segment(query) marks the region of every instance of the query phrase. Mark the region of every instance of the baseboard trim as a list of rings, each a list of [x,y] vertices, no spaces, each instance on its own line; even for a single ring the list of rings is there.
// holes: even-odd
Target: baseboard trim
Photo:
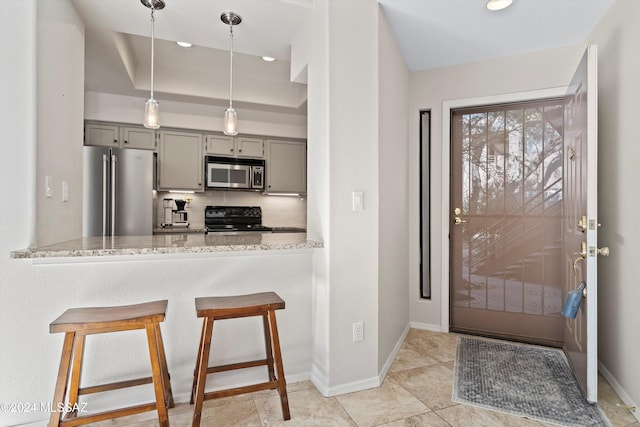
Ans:
[[[378,376],[378,380],[379,384],[382,384],[392,364],[400,350],[408,333],[411,328],[411,324],[407,324],[405,328],[400,337],[396,343],[393,349],[382,368]]]
[[[600,372],[617,394],[626,406],[634,407],[637,409],[634,411],[630,411],[633,416],[640,422],[640,408],[636,402],[634,402],[621,385],[615,378],[612,374],[601,361],[598,361],[598,367]]]
[[[410,327],[412,328],[431,331],[434,332],[445,332],[440,325],[415,322],[411,321],[413,322],[410,322]]]

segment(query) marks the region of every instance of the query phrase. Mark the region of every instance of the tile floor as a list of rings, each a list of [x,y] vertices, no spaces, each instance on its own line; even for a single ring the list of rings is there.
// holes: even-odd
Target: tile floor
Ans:
[[[291,414],[291,421],[282,421],[280,402],[276,391],[272,390],[208,401],[204,403],[202,426],[246,427],[277,426],[380,426],[393,427],[426,426],[491,426],[542,426],[542,423],[456,403],[451,401],[454,359],[456,350],[456,335],[411,329],[382,386],[378,388],[327,398],[323,397],[309,381],[287,385]],[[623,402],[601,376],[599,383],[599,404],[609,418],[614,427],[640,426],[631,413],[616,405]],[[154,411],[143,414],[92,424],[96,427],[149,427],[158,425]],[[185,427],[191,425],[193,406],[186,404],[179,404],[169,411],[171,426]]]

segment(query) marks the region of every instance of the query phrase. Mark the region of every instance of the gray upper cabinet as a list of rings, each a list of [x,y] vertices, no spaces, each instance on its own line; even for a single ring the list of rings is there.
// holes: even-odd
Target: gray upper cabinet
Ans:
[[[198,133],[171,131],[160,131],[160,138],[158,152],[158,190],[173,190],[204,191],[204,168],[202,135]]]
[[[152,150],[156,150],[156,131],[152,129],[148,129],[143,127],[120,127],[120,140],[121,138],[123,148],[130,148]]]
[[[299,141],[271,140],[265,140],[266,156],[266,193],[306,193],[306,164],[307,156],[306,143]]]
[[[130,148],[152,150],[156,150],[156,131],[152,129],[148,129],[141,126],[121,126],[117,124],[89,123],[85,123],[85,145],[114,147],[123,148]]]
[[[220,135],[210,135],[206,135],[205,153],[209,155],[232,157],[264,158],[264,139],[247,137],[235,137]]]
[[[85,126],[85,139],[84,144],[87,145],[118,147],[120,146],[119,131],[119,127],[114,125],[87,123]]]
[[[264,144],[263,140],[258,138],[240,137],[235,137],[236,143],[237,151],[236,155],[239,157],[264,158]]]

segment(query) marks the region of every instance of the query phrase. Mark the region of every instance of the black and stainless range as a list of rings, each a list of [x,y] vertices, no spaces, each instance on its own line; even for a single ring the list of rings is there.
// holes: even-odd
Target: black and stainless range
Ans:
[[[206,206],[205,213],[205,227],[207,233],[216,233],[224,232],[228,233],[243,232],[268,232],[272,231],[272,227],[266,227],[262,225],[262,212],[260,207],[256,206]]]

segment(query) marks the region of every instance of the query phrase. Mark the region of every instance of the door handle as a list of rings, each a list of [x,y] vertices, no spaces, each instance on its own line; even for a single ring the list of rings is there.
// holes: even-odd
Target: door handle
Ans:
[[[597,250],[598,254],[602,256],[609,256],[610,252],[609,248],[607,247],[602,247]]]
[[[467,220],[463,220],[462,218],[458,217],[454,217],[454,221],[453,219],[454,224],[458,225],[463,223],[467,223]]]

